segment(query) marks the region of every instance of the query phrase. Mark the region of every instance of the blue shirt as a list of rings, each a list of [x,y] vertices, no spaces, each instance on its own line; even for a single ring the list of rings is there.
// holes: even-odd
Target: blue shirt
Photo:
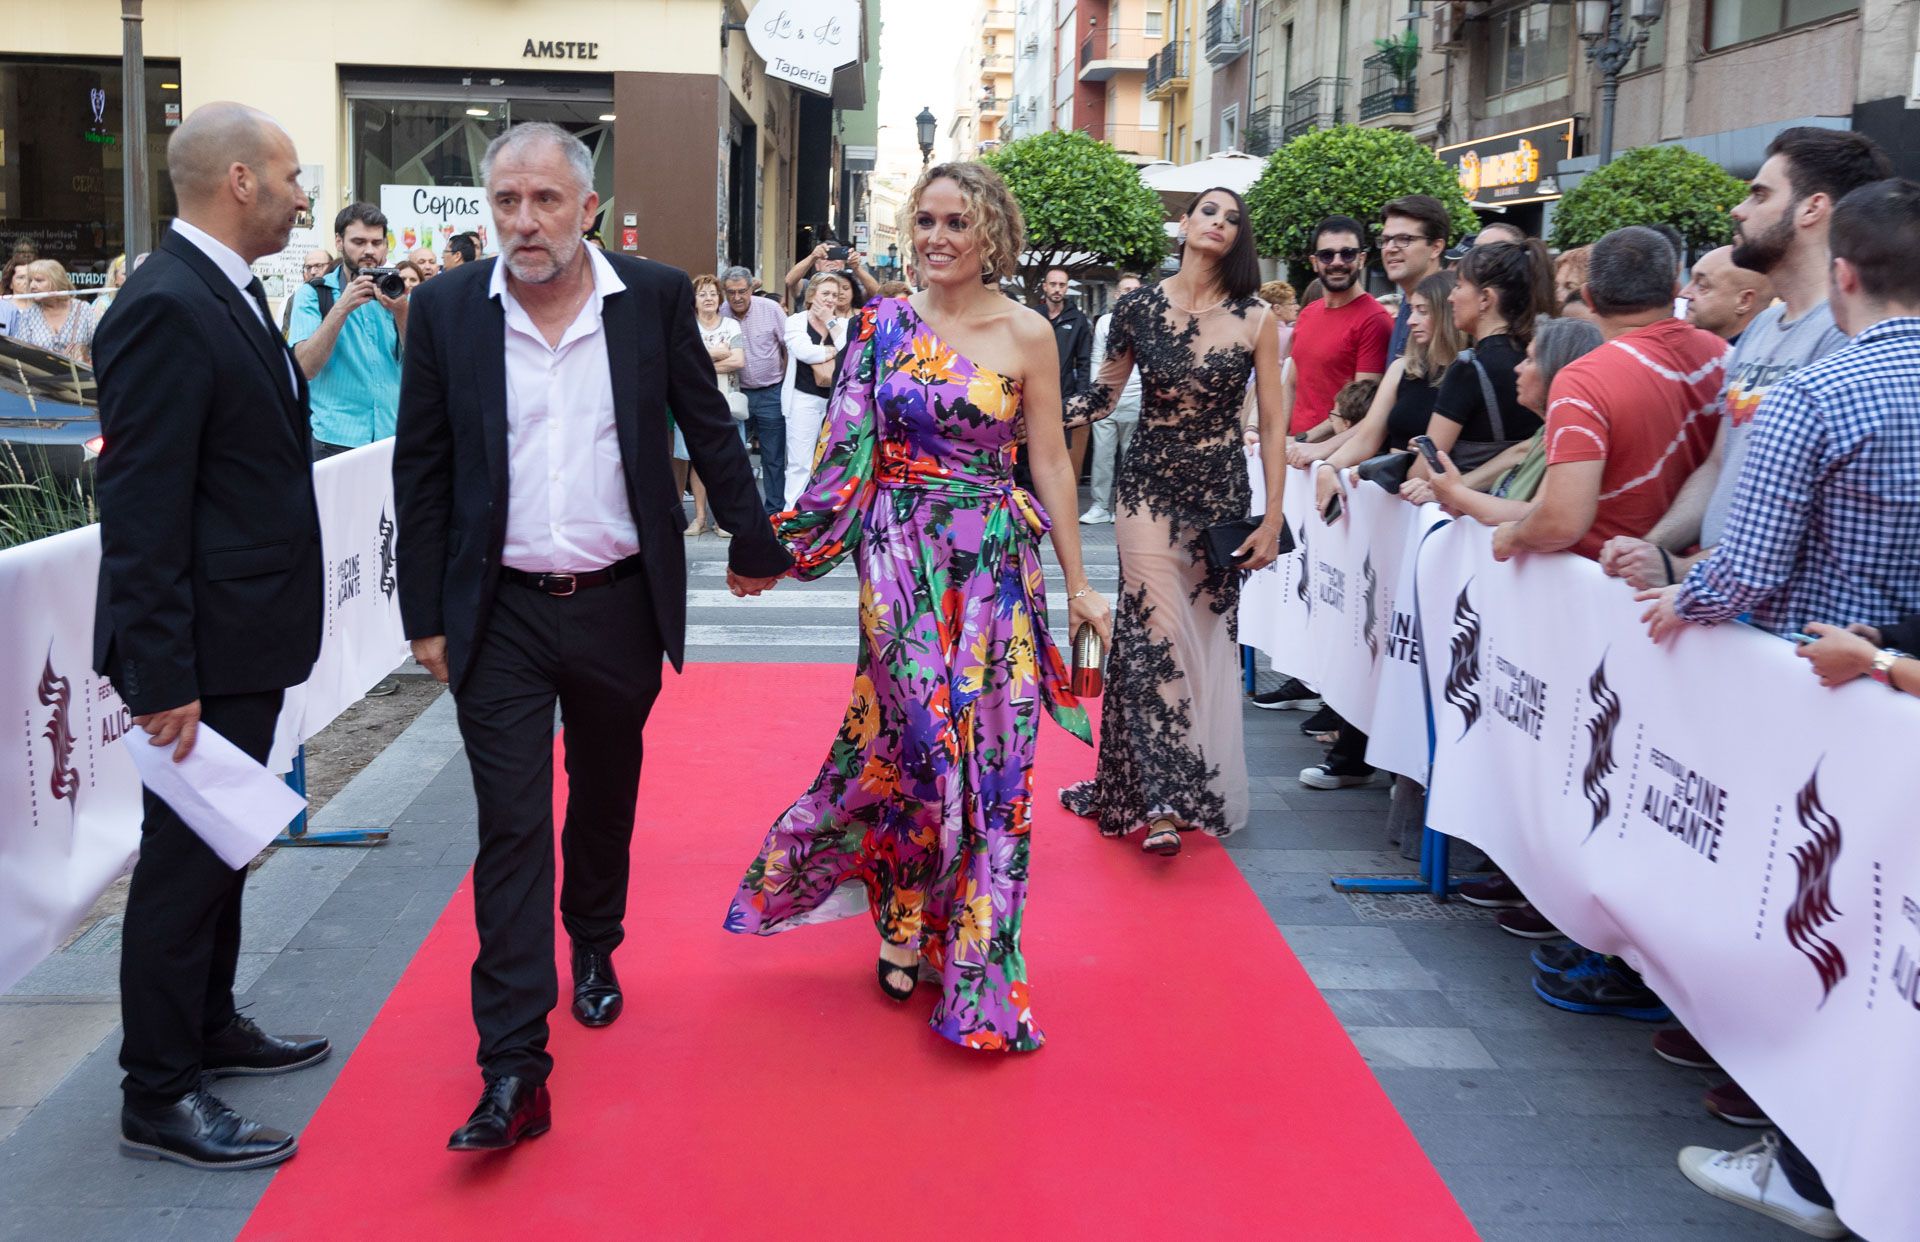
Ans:
[[[1411,294],[1403,294],[1402,301],[1395,318],[1395,322],[1388,349],[1387,360],[1389,364],[1403,356],[1409,339],[1410,330]]]
[[[1920,317],[1887,319],[1864,330],[1849,345],[1774,382],[1759,405],[1724,534],[1710,555],[1688,573],[1675,601],[1675,612],[1689,622],[1714,623],[1751,611],[1754,624],[1775,631],[1797,629],[1809,622],[1876,624],[1920,609],[1920,428]]]
[[[348,314],[327,363],[310,382],[311,429],[315,439],[326,444],[357,448],[395,434],[401,371],[397,326],[391,314],[376,301],[369,301]],[[305,283],[296,290],[288,334],[289,341],[296,345],[314,335],[322,321],[317,291]],[[338,267],[324,278],[338,300],[341,295],[344,267]]]

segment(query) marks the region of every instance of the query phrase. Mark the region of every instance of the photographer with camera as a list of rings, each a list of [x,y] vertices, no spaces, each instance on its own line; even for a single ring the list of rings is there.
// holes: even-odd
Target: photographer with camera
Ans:
[[[296,290],[288,335],[296,359],[311,383],[311,423],[315,461],[392,436],[396,426],[401,369],[400,346],[406,327],[408,289],[400,273],[385,265],[388,253],[387,220],[378,208],[365,202],[344,207],[334,221],[340,265]]]
[[[804,313],[808,310],[806,294],[812,276],[834,273],[850,277],[857,283],[855,302],[856,307],[879,295],[879,281],[866,269],[862,253],[829,239],[818,245],[787,273],[784,284],[788,303],[796,313]]]

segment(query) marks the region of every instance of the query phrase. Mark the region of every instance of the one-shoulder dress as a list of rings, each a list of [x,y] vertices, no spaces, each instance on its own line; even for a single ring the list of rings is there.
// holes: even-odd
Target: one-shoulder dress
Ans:
[[[1023,1051],[1041,1046],[1021,943],[1029,863],[1033,765],[1040,707],[1083,742],[1091,742],[1087,714],[1067,689],[1067,669],[1049,633],[1038,540],[1050,526],[1041,506],[1012,480],[1014,447],[1025,437],[1020,385],[948,346],[902,299],[877,299],[864,307],[843,359],[810,480],[795,509],[776,518],[777,532],[796,558],[795,576],[817,579],[852,554],[860,579],[858,656],[850,703],[818,777],[775,822],[733,899],[724,924],[729,931],[763,935],[867,911],[887,942],[917,945],[941,982],[931,1024],[943,1037],[970,1048]]]

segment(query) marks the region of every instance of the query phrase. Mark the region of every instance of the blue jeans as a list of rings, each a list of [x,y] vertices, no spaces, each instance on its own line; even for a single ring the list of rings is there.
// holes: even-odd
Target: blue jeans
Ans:
[[[781,387],[773,386],[743,389],[747,399],[750,419],[760,445],[760,479],[764,508],[769,516],[784,509],[784,482],[786,459],[786,429],[781,403]]]

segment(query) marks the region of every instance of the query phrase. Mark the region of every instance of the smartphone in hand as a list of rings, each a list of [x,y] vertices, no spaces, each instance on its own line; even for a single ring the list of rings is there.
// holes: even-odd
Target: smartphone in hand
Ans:
[[[1339,519],[1343,511],[1342,498],[1337,492],[1329,501],[1322,513],[1323,521],[1330,525]]]
[[[1412,438],[1409,443],[1412,447],[1419,452],[1431,471],[1437,474],[1444,472],[1438,450],[1431,439],[1426,434]]]

